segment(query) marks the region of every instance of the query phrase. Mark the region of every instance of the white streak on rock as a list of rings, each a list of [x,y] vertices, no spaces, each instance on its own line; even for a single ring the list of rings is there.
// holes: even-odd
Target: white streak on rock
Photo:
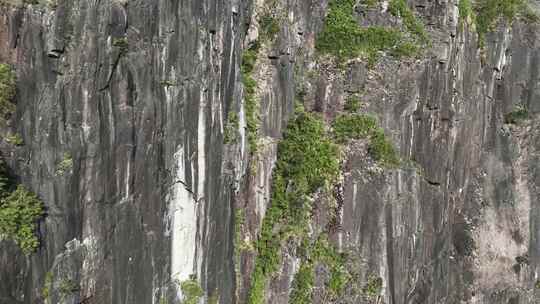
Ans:
[[[353,186],[352,203],[352,211],[354,212],[356,210],[357,196],[357,184],[353,182]]]
[[[200,231],[202,232],[205,224],[206,218],[203,207],[205,203],[205,182],[206,156],[205,152],[206,134],[206,126],[205,113],[206,105],[204,97],[202,97],[199,109],[198,125],[197,144],[197,177],[196,203],[195,207],[199,210],[196,215],[201,219],[199,222]],[[196,235],[196,241],[195,254],[196,258],[195,265],[197,277],[200,278],[202,273],[203,247],[204,242],[201,233]],[[194,221],[196,226],[197,221],[195,216]]]
[[[240,105],[239,118],[239,122],[240,142],[241,154],[242,158],[244,157],[245,153],[245,146],[246,138],[245,129],[247,126],[246,119],[245,121],[244,103],[241,103]]]
[[[123,199],[123,200],[127,200],[129,198],[129,194],[130,188],[129,190],[130,178],[130,168],[131,162],[128,157],[126,173],[125,180],[125,193]]]
[[[174,155],[176,163],[176,168],[175,181],[171,189],[170,203],[172,216],[172,234],[171,257],[171,281],[182,281],[187,280],[194,270],[195,260],[195,247],[197,226],[196,225],[196,205],[192,195],[186,188],[185,181],[185,170],[184,165],[185,161],[183,148],[180,148]]]

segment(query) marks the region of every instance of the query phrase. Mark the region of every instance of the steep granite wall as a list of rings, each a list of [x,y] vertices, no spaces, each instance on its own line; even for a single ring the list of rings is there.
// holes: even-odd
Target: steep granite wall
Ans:
[[[308,112],[318,113],[332,135],[332,122],[343,115],[373,115],[401,158],[398,166],[386,166],[376,159],[369,137],[340,142],[340,174],[336,181],[310,194],[307,231],[286,231],[287,221],[278,222],[271,230],[280,239],[278,268],[265,278],[261,301],[268,303],[538,303],[540,296],[540,213],[539,197],[540,25],[518,14],[511,20],[498,19],[482,38],[481,23],[464,13],[464,1],[408,1],[406,5],[425,29],[430,41],[413,55],[396,56],[394,49],[379,49],[341,60],[315,50],[330,8],[327,0],[262,1],[210,0],[138,0],[60,1],[47,3],[0,6],[0,62],[12,65],[17,76],[16,110],[1,131],[0,151],[12,174],[42,198],[47,214],[39,225],[40,249],[27,257],[9,240],[0,241],[0,304],[29,303],[176,303],[191,296],[181,283],[195,279],[203,290],[202,303],[256,303],[253,289],[262,246],[257,242],[273,193],[278,145],[300,102]],[[355,5],[351,14],[361,27],[378,26],[407,32],[407,14],[396,15],[388,1],[363,1]],[[321,259],[311,257],[304,243],[324,235],[330,240]],[[308,282],[309,302],[299,302],[294,290],[302,290],[300,282]],[[25,145],[16,146],[5,140],[7,134],[20,134]],[[307,265],[312,266],[313,280],[301,280]],[[291,181],[285,191],[299,186]],[[540,5],[529,3],[534,12]]]
[[[1,150],[11,169],[43,199],[48,214],[40,225],[41,247],[37,253],[25,258],[8,242],[3,242],[0,278],[0,303],[42,303],[42,289],[49,289],[49,303],[157,303],[162,299],[175,298],[176,280],[186,280],[194,273],[209,293],[219,293],[224,302],[231,302],[233,282],[230,179],[222,178],[222,119],[238,99],[238,61],[240,54],[242,8],[239,3],[207,1],[60,1],[54,8],[41,5],[26,5],[22,7],[2,7],[0,59],[15,66],[17,76],[17,109],[10,121],[9,130],[21,134],[25,144],[17,148],[3,141]],[[64,158],[72,158],[72,166],[63,172],[57,171]],[[78,290],[58,291],[66,281],[76,284]]]

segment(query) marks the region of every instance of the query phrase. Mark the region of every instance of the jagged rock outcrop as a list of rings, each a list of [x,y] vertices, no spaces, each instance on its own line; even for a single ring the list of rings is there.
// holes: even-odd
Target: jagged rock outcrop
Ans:
[[[397,167],[385,167],[373,157],[366,138],[341,143],[340,181],[327,193],[320,189],[310,196],[309,238],[325,232],[348,276],[338,295],[328,292],[331,269],[323,263],[313,263],[312,303],[537,303],[540,298],[539,111],[540,25],[520,17],[509,24],[502,19],[480,40],[477,25],[460,14],[458,1],[408,1],[407,5],[424,25],[431,42],[418,55],[397,58],[388,51],[375,52],[377,60],[361,57],[340,62],[315,50],[328,10],[328,0],[290,1],[135,0],[57,1],[44,3],[0,6],[0,62],[13,66],[17,76],[16,110],[2,129],[1,155],[18,180],[38,194],[45,205],[47,214],[39,224],[40,249],[27,257],[9,239],[0,241],[0,304],[29,303],[175,303],[191,294],[180,283],[196,279],[203,292],[202,303],[249,303],[259,248],[257,242],[272,195],[273,174],[279,154],[278,145],[299,102],[309,112],[320,113],[329,130],[352,96],[360,101],[352,112],[375,115],[402,160]],[[265,303],[289,303],[303,262],[299,237],[291,236],[281,243],[279,267],[266,281],[263,294]],[[358,25],[404,28],[404,19],[389,12],[387,1],[366,1],[353,6]],[[19,133],[25,145],[11,145],[4,136]],[[255,68],[245,70],[250,59]]]

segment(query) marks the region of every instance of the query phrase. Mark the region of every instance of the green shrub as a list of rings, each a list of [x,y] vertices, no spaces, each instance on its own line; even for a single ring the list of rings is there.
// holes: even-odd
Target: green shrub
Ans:
[[[370,141],[368,150],[372,157],[384,166],[391,167],[399,165],[399,158],[392,143],[387,139],[382,128],[378,127],[376,118],[368,115],[346,114],[337,117],[333,124],[333,131],[334,137],[339,143],[344,143],[352,139],[369,138]]]
[[[527,119],[528,119],[529,115],[528,111],[525,107],[521,105],[517,105],[512,111],[504,116],[504,119],[505,123],[510,124],[518,124],[523,121]]]
[[[219,295],[216,293],[212,294],[208,299],[208,304],[219,304]]]
[[[342,293],[346,285],[351,280],[351,275],[345,266],[345,256],[337,251],[335,247],[330,244],[325,234],[319,236],[319,237],[313,246],[311,254],[311,259],[325,264],[330,270],[330,278],[327,283],[327,287],[333,296],[340,296]]]
[[[56,175],[60,176],[65,174],[67,172],[71,171],[71,170],[73,167],[73,160],[70,154],[66,152],[65,154],[64,152],[63,158],[59,164],[58,162],[56,173]]]
[[[395,48],[391,51],[391,55],[397,58],[408,57],[414,57],[420,52],[419,47],[419,45],[413,42],[409,41],[403,41],[399,43],[398,43]]]
[[[372,136],[370,142],[368,150],[372,157],[383,165],[389,167],[394,167],[399,165],[400,161],[396,151],[393,145],[386,137],[383,130],[380,127]]]
[[[316,42],[316,47],[318,51],[334,55],[340,58],[347,58],[357,56],[359,52],[357,43],[357,38],[360,31],[358,24],[353,15],[354,0],[330,0],[328,8],[328,13],[325,19],[324,27]]]
[[[20,134],[16,133],[15,134],[11,134],[6,137],[6,141],[11,144],[17,146],[21,146],[25,143],[24,142]]]
[[[368,7],[368,8],[372,8],[376,7],[376,5],[380,2],[377,0],[362,0],[362,2],[360,3],[362,3]]]
[[[536,289],[540,289],[540,279],[538,280],[537,280],[535,285]]]
[[[470,19],[472,19],[474,16],[473,8],[472,7],[471,0],[459,0],[458,6],[459,16],[459,24],[461,28],[463,24],[463,23]]]
[[[8,64],[0,64],[0,121],[4,120],[6,116],[14,111],[15,106],[12,102],[13,97],[15,96],[16,88],[16,84],[15,75]]]
[[[9,195],[10,179],[9,181],[7,170],[3,161],[1,159],[0,161],[0,201]]]
[[[167,88],[168,87],[172,87],[177,85],[177,83],[171,80],[162,80],[161,82],[160,80],[160,85]]]
[[[112,43],[113,47],[117,48],[119,51],[120,55],[124,55],[125,54],[128,52],[129,44],[128,39],[125,37],[121,37],[123,38],[113,38]]]
[[[0,234],[16,242],[21,249],[25,254],[29,254],[36,250],[39,245],[39,241],[35,233],[38,219],[44,214],[42,202],[38,199],[36,195],[27,190],[24,186],[18,185],[15,191],[11,193],[0,201]]]
[[[79,285],[71,280],[66,279],[61,281],[59,287],[59,291],[61,295],[62,298],[65,298],[65,296],[69,295],[79,290]]]
[[[235,211],[234,225],[235,229],[235,237],[234,241],[235,257],[235,261],[236,263],[240,263],[240,257],[242,250],[245,250],[251,247],[247,246],[242,238],[242,227],[245,223],[245,216],[244,209],[238,208]]]
[[[334,136],[338,142],[345,142],[350,139],[354,139],[365,138],[372,134],[375,129],[377,129],[377,120],[373,116],[365,115],[341,115],[336,118],[333,124],[333,130]]]
[[[301,267],[295,276],[293,283],[293,289],[291,293],[291,303],[311,303],[311,297],[313,285],[313,271],[314,265],[323,265],[328,268],[330,272],[330,276],[326,284],[325,288],[329,289],[330,293],[333,297],[341,296],[344,290],[346,285],[352,277],[345,265],[346,262],[345,255],[339,253],[334,246],[328,242],[327,235],[323,233],[312,243],[308,237],[304,237],[297,251],[297,256],[301,257],[302,261]]]
[[[539,23],[540,21],[540,17],[530,6],[526,5],[525,6],[522,10],[521,15],[524,20],[528,23],[533,24]]]
[[[347,98],[345,102],[344,109],[345,111],[353,113],[359,110],[361,105],[360,99],[356,95],[352,95]]]
[[[314,279],[314,269],[312,264],[308,262],[303,262],[300,267],[298,271],[295,275],[292,285],[292,290],[290,298],[289,303],[294,304],[309,304],[313,303],[312,298]]]
[[[52,289],[53,279],[53,273],[49,271],[45,274],[45,278],[43,287],[41,291],[41,295],[44,300],[48,299],[50,295],[51,287]]]
[[[402,33],[396,29],[387,28],[376,26],[371,26],[359,32],[357,39],[359,41],[358,46],[361,54],[366,54],[369,65],[373,65],[378,59],[380,55],[380,52],[389,51],[392,55],[392,50],[404,39]]]
[[[363,294],[364,294],[369,297],[375,297],[379,296],[382,290],[383,282],[382,278],[379,277],[374,275],[370,275],[366,284],[362,290]]]
[[[279,26],[279,22],[273,16],[268,13],[261,16],[258,21],[259,23],[259,29],[261,33],[261,39],[263,40],[267,40],[271,41],[274,40],[280,29]]]
[[[36,4],[40,4],[38,0],[0,0],[0,5],[10,5],[19,6],[28,4],[32,5]]]
[[[196,279],[192,277],[188,280],[186,280],[180,283],[180,287],[182,292],[183,298],[183,304],[197,304],[202,296],[203,295],[203,291]]]
[[[428,42],[428,37],[423,25],[415,16],[412,10],[408,6],[406,0],[391,0],[388,9],[392,15],[396,16],[401,17],[405,26],[409,32],[417,37],[424,44]]]
[[[331,274],[330,279],[328,285],[329,289],[331,290],[333,294],[337,296],[341,295],[347,283],[350,279],[350,276],[345,269],[343,264],[337,264],[339,265],[334,265],[331,269],[330,276]]]

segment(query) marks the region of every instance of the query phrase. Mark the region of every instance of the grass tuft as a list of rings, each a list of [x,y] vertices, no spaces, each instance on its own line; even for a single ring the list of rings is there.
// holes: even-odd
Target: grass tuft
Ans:
[[[180,288],[182,292],[183,300],[182,304],[195,304],[199,303],[199,299],[203,296],[203,291],[199,284],[194,276],[191,276],[191,278],[187,280],[180,282]]]
[[[364,294],[369,297],[375,297],[379,296],[382,290],[383,284],[383,279],[375,275],[370,275],[366,284],[362,290],[363,294]]]
[[[399,165],[399,157],[391,141],[386,137],[383,129],[377,126],[377,121],[375,117],[369,115],[347,114],[337,117],[333,124],[333,135],[337,142],[341,143],[345,143],[349,140],[354,139],[368,138],[370,141],[368,150],[372,157],[381,164],[386,167],[395,167]]]
[[[15,110],[15,106],[12,102],[13,97],[15,96],[16,88],[16,82],[15,75],[10,66],[6,64],[0,64],[0,120],[2,121],[10,114]]]
[[[504,120],[506,124],[518,124],[527,119],[528,119],[529,115],[528,111],[525,107],[521,105],[517,105],[512,111],[504,116]]]
[[[366,57],[370,65],[374,64],[382,52],[388,52],[391,56],[401,57],[406,56],[408,57],[416,55],[420,50],[420,46],[428,43],[428,37],[423,25],[414,15],[412,11],[407,5],[404,0],[392,0],[389,7],[390,12],[395,15],[402,18],[408,33],[404,33],[400,30],[378,26],[360,27],[353,13],[355,2],[354,0],[331,0],[323,29],[319,35],[316,42],[316,49],[323,54],[328,54],[336,57],[341,61],[360,56]]]

